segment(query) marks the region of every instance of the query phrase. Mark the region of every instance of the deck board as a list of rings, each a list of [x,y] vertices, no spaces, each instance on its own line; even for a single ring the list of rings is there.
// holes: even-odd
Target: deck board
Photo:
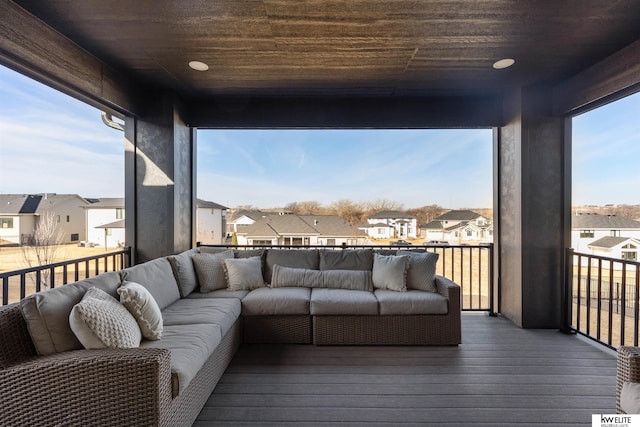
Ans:
[[[438,425],[461,426],[552,426],[591,425],[591,414],[615,412],[615,356],[580,339],[552,330],[526,330],[518,328],[506,319],[489,317],[483,314],[463,314],[463,343],[457,347],[318,347],[310,345],[243,345],[195,422],[194,427],[249,425],[254,426],[295,425],[300,426],[335,425],[347,426]]]

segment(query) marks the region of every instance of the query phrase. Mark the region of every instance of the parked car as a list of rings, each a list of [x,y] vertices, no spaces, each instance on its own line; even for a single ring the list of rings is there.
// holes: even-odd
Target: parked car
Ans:
[[[413,244],[404,240],[398,240],[394,242],[391,242],[391,246],[410,246]]]
[[[432,240],[431,241],[425,242],[424,241],[423,245],[428,246],[446,246],[450,245],[448,241]]]

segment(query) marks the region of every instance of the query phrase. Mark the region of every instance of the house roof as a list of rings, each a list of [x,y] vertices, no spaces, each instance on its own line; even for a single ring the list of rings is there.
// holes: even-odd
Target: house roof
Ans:
[[[0,214],[40,214],[50,210],[55,211],[56,207],[67,202],[77,200],[79,207],[83,207],[89,204],[87,200],[76,194],[58,194],[45,193],[41,194],[32,194],[26,195],[6,194],[0,195]]]
[[[420,226],[421,229],[430,230],[443,230],[444,228],[442,224],[442,222],[434,220],[426,224]]]
[[[0,214],[10,215],[25,214],[35,214],[42,197],[39,195],[32,195],[0,194]]]
[[[297,215],[293,214],[281,215],[267,215],[258,219],[255,223],[244,226],[238,230],[238,234],[256,237],[279,236],[285,235],[292,236],[326,236],[333,237],[352,236],[361,234],[357,229],[341,218],[336,215]]]
[[[42,199],[38,205],[36,213],[40,214],[49,211],[55,211],[59,206],[64,204],[77,202],[79,207],[85,207],[90,205],[88,201],[82,197],[77,194],[42,194]]]
[[[386,211],[381,211],[372,215],[368,216],[368,219],[413,219],[417,218],[416,216],[409,214],[405,212],[388,210]]]
[[[91,204],[85,207],[88,209],[92,209],[94,208],[98,209],[102,209],[125,208],[125,198],[93,198],[89,199],[85,199]]]
[[[620,216],[612,215],[603,215],[595,213],[578,213],[572,216],[572,229],[640,229],[640,222]]]
[[[640,245],[640,241],[633,238],[627,237],[620,237],[606,236],[592,242],[587,246],[590,248],[597,248],[610,249],[631,240],[635,242],[638,245]]]
[[[101,225],[94,227],[95,228],[105,228],[103,229],[112,228],[125,228],[125,221],[126,220],[123,219]]]
[[[226,210],[228,208],[222,205],[218,204],[214,202],[208,201],[201,199],[197,199],[197,208],[216,209]]]
[[[445,213],[435,218],[434,221],[469,221],[474,220],[483,215],[479,214],[470,210],[452,210]]]
[[[339,216],[335,215],[301,215],[300,218],[316,230],[318,231],[321,236],[347,237],[362,234],[357,228],[350,225],[349,223]]]

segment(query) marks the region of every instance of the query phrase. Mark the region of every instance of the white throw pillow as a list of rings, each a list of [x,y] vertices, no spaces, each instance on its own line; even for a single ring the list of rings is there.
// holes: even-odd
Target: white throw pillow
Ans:
[[[139,327],[143,337],[152,340],[156,340],[161,339],[163,330],[163,320],[160,308],[151,294],[145,287],[135,282],[126,282],[116,290],[120,297],[120,301],[125,307],[134,317]]]
[[[403,292],[407,290],[406,280],[409,258],[408,256],[385,256],[374,253],[374,259],[372,273],[372,279],[374,288],[379,289],[385,289]]]
[[[100,289],[94,287],[87,290],[82,300],[72,308],[69,318],[71,329],[85,349],[115,348],[134,348],[139,346],[142,337],[137,322],[125,307],[113,297]]]
[[[620,407],[625,413],[630,414],[640,414],[640,383],[630,382],[624,382],[622,388],[620,398]]]
[[[265,286],[262,271],[262,264],[261,257],[257,256],[243,259],[225,259],[225,266],[227,277],[228,289],[232,291],[245,290],[250,290]]]

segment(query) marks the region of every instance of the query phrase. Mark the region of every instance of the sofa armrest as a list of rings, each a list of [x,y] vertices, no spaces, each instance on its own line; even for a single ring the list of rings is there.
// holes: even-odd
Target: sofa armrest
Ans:
[[[623,413],[620,407],[620,398],[623,382],[636,382],[640,383],[640,348],[627,346],[622,346],[618,348],[617,357],[617,370],[616,393],[616,409],[619,413]]]
[[[437,291],[447,299],[450,312],[460,312],[460,286],[454,282],[442,276],[435,275],[435,280]]]
[[[4,425],[159,425],[171,403],[170,351],[163,349],[137,349],[119,350],[81,350],[36,357],[25,362],[0,370],[0,410]]]

